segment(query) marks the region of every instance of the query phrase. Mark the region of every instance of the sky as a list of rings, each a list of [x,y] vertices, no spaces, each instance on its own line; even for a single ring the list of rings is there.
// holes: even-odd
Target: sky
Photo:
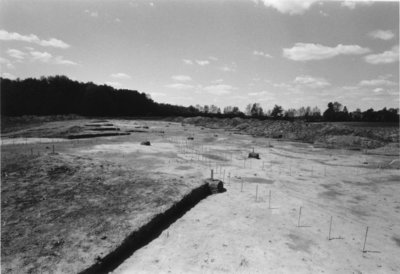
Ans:
[[[56,75],[65,75],[74,80],[136,90],[150,94],[155,101],[186,106],[197,105],[237,106],[243,111],[247,104],[258,102],[266,110],[277,104],[287,109],[305,106],[318,106],[323,112],[329,102],[338,101],[352,111],[357,108],[364,109],[399,108],[399,1],[384,2],[380,1],[250,0],[185,0],[117,1],[40,0],[36,1],[0,0],[0,72],[3,77],[12,79]]]

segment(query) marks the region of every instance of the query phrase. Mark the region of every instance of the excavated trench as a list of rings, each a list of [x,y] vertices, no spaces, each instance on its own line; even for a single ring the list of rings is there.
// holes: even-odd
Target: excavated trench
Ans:
[[[199,187],[194,189],[181,200],[164,212],[155,216],[151,221],[138,230],[131,233],[122,243],[122,244],[113,251],[104,257],[98,260],[95,264],[80,272],[80,274],[97,274],[108,273],[114,270],[133,254],[137,250],[145,246],[155,239],[166,229],[202,200],[212,194],[227,191],[223,188],[223,184],[220,180],[211,185],[210,181],[207,181]]]

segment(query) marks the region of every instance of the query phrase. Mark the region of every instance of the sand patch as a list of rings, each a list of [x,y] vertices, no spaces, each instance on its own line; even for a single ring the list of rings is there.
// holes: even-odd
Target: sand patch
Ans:
[[[243,181],[245,182],[252,183],[269,184],[273,184],[274,182],[274,180],[267,179],[256,177],[243,177]]]
[[[299,235],[295,234],[290,234],[288,235],[287,235],[291,241],[290,243],[287,243],[287,246],[291,249],[297,251],[301,251],[309,253],[311,248],[314,244],[312,240],[310,240],[306,239]]]

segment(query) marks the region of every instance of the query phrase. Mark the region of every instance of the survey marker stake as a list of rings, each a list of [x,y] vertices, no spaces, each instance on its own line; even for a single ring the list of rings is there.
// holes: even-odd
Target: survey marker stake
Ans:
[[[267,208],[271,209],[271,190],[269,190],[269,207]]]
[[[302,208],[303,207],[300,207],[299,212],[298,223],[298,227],[300,227],[301,216]]]
[[[369,227],[367,225],[366,230],[364,242],[363,248],[362,252],[365,253],[367,252],[365,249],[367,239],[368,231]]]
[[[256,186],[256,193],[255,200],[257,203],[258,193],[258,183]]]
[[[329,231],[328,240],[331,240],[332,239],[331,236],[332,220],[333,218],[331,215],[330,222]]]

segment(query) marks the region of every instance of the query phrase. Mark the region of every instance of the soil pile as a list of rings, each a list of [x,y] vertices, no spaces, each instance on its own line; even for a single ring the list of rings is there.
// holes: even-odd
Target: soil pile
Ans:
[[[172,119],[176,122],[180,122],[208,128],[220,128],[232,131],[239,134],[249,134],[253,136],[260,136],[270,138],[283,139],[317,144],[318,146],[336,148],[361,149],[367,148],[369,149],[381,147],[388,143],[399,143],[399,127],[381,127],[367,123],[358,127],[337,123],[321,122],[315,123],[311,123],[303,121],[288,121],[266,120],[235,118],[221,118],[195,117],[185,118],[180,117]]]

